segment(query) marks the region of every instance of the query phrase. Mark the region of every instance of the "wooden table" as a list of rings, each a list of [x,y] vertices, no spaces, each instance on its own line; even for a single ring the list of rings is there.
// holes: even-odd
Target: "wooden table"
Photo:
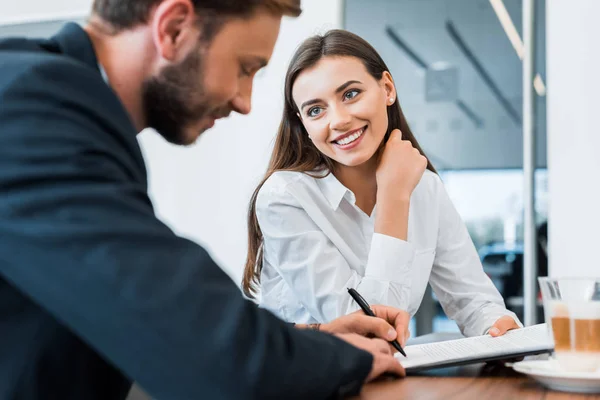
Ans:
[[[492,365],[478,364],[464,367],[458,367],[435,370],[417,375],[410,375],[402,379],[386,380],[368,384],[363,389],[360,396],[353,398],[372,400],[405,399],[432,400],[438,399],[449,400],[454,399],[458,400],[469,399],[479,400],[490,399],[494,400],[513,399],[533,400],[594,399],[600,400],[600,395],[583,395],[551,391],[539,385],[532,379],[500,364]]]

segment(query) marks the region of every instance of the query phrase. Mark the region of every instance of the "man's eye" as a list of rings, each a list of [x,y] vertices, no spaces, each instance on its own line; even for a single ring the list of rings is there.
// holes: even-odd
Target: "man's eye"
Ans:
[[[240,75],[242,76],[246,76],[248,77],[252,75],[252,73],[250,69],[245,67],[243,66],[244,65],[240,66]]]
[[[307,115],[310,117],[315,117],[319,115],[321,111],[321,107],[313,107],[308,110]]]
[[[348,100],[352,99],[357,96],[360,92],[360,91],[356,89],[352,89],[344,93],[344,98]]]

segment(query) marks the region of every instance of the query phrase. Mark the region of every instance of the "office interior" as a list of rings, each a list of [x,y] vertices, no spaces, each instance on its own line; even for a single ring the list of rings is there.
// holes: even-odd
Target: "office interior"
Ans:
[[[366,38],[383,56],[398,87],[398,96],[413,132],[438,171],[457,209],[465,221],[486,272],[503,295],[508,308],[524,319],[524,259],[535,246],[536,261],[533,276],[597,276],[599,271],[597,246],[600,196],[598,172],[600,165],[600,129],[595,117],[600,109],[600,51],[594,38],[600,37],[600,28],[596,21],[600,8],[598,0],[535,0],[533,76],[533,199],[525,198],[524,150],[523,58],[524,54],[522,0],[303,0],[303,15],[297,19],[285,19],[270,65],[255,78],[252,113],[248,116],[237,115],[220,122],[194,145],[182,149],[169,144],[152,131],[143,132],[139,137],[148,166],[151,196],[159,217],[181,235],[202,244],[235,282],[240,282],[246,253],[246,214],[249,197],[265,171],[282,108],[282,89],[286,66],[296,46],[309,35],[333,28],[345,28]],[[0,5],[0,36],[48,36],[68,21],[85,22],[92,0],[65,0],[58,2],[24,0]],[[456,324],[446,318],[434,295],[429,293],[411,324],[412,335],[457,331]],[[524,245],[524,206],[529,200],[534,203],[535,245],[529,249]],[[544,322],[536,292],[534,322]]]

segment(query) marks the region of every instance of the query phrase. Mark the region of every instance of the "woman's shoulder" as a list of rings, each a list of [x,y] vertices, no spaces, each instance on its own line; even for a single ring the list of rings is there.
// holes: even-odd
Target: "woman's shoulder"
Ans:
[[[274,171],[264,183],[259,191],[257,198],[257,206],[265,206],[274,201],[294,202],[294,193],[313,190],[316,186],[316,177],[310,175],[304,172],[292,171]]]
[[[434,172],[429,170],[425,170],[417,187],[419,190],[424,191],[431,195],[437,192],[443,184],[438,174]]]
[[[274,171],[268,178],[264,183],[261,189],[261,192],[266,191],[278,191],[283,190],[289,185],[302,179],[304,173],[295,171]]]
[[[428,207],[434,206],[435,204],[439,203],[441,193],[445,190],[441,179],[436,173],[426,169],[421,179],[415,188],[412,197],[415,203]]]

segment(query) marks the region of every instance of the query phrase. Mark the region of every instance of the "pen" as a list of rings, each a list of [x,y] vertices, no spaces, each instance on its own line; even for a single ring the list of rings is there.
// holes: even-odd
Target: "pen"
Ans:
[[[376,317],[366,300],[353,288],[349,288],[348,291],[350,295],[356,302],[361,308],[364,313],[369,316]],[[406,358],[406,354],[396,339],[390,342],[394,348],[398,350]]]

